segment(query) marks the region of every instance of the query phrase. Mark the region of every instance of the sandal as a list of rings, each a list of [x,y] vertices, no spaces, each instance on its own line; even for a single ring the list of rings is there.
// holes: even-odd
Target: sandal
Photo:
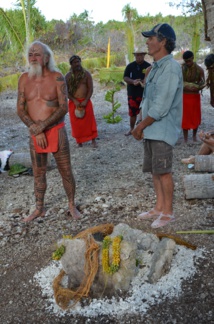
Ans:
[[[173,214],[172,215],[168,214],[163,214],[163,213],[159,215],[159,216],[151,225],[152,228],[158,228],[166,225],[171,222],[174,222],[175,220],[175,218]],[[167,219],[162,219],[165,218]]]
[[[146,212],[144,212],[138,215],[137,217],[142,220],[154,218],[161,215],[161,212],[156,211],[155,209],[151,209],[150,211]]]

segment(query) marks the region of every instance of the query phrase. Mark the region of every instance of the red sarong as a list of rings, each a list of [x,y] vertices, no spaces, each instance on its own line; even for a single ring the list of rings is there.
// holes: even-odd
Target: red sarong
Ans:
[[[188,130],[191,129],[197,129],[198,127],[201,123],[201,104],[200,95],[199,93],[195,94],[185,94],[184,92],[183,97],[183,110],[182,125],[182,129]]]
[[[61,123],[52,127],[52,128],[45,131],[44,132],[46,137],[47,143],[47,147],[44,149],[37,145],[36,138],[37,137],[33,136],[32,137],[34,144],[35,149],[37,153],[53,153],[58,151],[58,143],[59,141],[58,130],[66,125],[64,124],[66,123],[62,122]]]
[[[94,114],[93,107],[91,100],[89,100],[86,106],[85,115],[83,118],[78,118],[76,117],[74,112],[75,110],[75,106],[72,100],[69,100],[69,114],[71,126],[71,134],[76,140],[78,144],[86,142],[96,138],[98,135],[96,122]],[[80,102],[81,102],[85,99],[76,99]]]

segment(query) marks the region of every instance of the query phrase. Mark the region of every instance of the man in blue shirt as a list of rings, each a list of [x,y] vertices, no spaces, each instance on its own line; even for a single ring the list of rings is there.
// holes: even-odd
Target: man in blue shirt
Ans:
[[[138,215],[139,219],[155,219],[151,226],[157,228],[165,225],[175,220],[172,204],[173,200],[174,184],[172,176],[172,169],[173,147],[176,143],[180,135],[181,130],[182,110],[183,81],[181,67],[179,63],[174,60],[171,53],[175,47],[176,36],[174,30],[170,25],[164,23],[156,25],[151,31],[142,32],[142,35],[147,38],[148,53],[153,57],[154,61],[152,68],[146,80],[146,84],[144,90],[142,110],[143,114],[142,122],[132,131],[132,135],[138,140],[143,139],[144,149],[144,156],[143,171],[152,173],[154,188],[156,195],[156,203],[153,209]]]

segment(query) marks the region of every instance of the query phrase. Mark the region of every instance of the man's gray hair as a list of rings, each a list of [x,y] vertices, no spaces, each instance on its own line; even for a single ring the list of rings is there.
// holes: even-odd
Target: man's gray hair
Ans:
[[[30,44],[27,50],[27,63],[28,61],[28,57],[30,49],[32,46],[37,45],[41,46],[42,49],[45,56],[46,57],[44,58],[49,57],[49,59],[46,66],[51,72],[58,71],[59,71],[56,66],[53,53],[49,46],[39,41],[34,41],[34,42]]]

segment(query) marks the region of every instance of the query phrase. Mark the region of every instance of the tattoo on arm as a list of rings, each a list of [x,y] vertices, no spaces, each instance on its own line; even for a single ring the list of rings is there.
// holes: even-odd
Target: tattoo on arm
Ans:
[[[26,102],[24,98],[24,94],[23,92],[19,92],[18,95],[17,106],[19,107],[18,111],[18,115],[23,122],[27,127],[29,127],[33,124],[34,124],[33,120],[32,120],[27,112],[26,107]]]
[[[62,94],[66,95],[67,97],[67,87],[66,83],[63,83],[61,87],[61,90]]]
[[[64,77],[62,76],[57,76],[56,80],[59,81],[64,81]]]
[[[45,120],[42,122],[44,127],[44,129],[45,129],[50,126],[56,123],[61,120],[64,116],[65,114],[65,110],[66,112],[67,108],[66,104],[62,104],[58,106],[60,107],[54,111],[54,113]]]

